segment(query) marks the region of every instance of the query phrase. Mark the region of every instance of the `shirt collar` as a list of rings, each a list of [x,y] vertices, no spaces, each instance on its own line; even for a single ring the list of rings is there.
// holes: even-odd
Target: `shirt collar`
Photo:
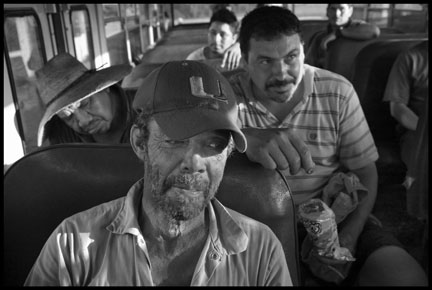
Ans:
[[[213,246],[223,254],[230,255],[242,252],[242,251],[246,250],[249,239],[244,231],[236,221],[232,217],[228,210],[215,198],[214,198],[208,207],[208,211],[210,223],[209,232]]]
[[[228,210],[215,198],[207,205],[207,210],[209,217],[209,233],[210,241],[214,249],[223,254],[229,255],[238,253],[246,250],[249,239],[244,231],[236,221],[232,217]],[[138,222],[139,210],[141,203],[143,191],[143,179],[140,179],[130,188],[118,213],[111,223],[106,228],[114,234],[127,234],[140,235],[140,227]]]
[[[139,214],[139,208],[141,205],[142,196],[143,192],[143,179],[140,179],[130,188],[118,213],[111,223],[111,224],[107,226],[107,230],[111,231],[112,233],[119,234],[125,234],[127,233],[135,235],[140,235],[140,228],[138,220]]]

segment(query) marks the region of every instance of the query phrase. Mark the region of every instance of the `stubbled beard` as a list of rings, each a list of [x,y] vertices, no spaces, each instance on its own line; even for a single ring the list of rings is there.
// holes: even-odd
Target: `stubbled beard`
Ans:
[[[208,180],[204,180],[198,175],[184,174],[175,176],[171,175],[164,179],[157,168],[154,168],[148,164],[145,170],[150,173],[151,188],[153,201],[156,207],[166,214],[168,218],[178,221],[183,221],[192,219],[200,214],[214,196],[217,188],[219,184],[210,184]],[[185,185],[196,191],[202,191],[202,194],[193,197],[183,194],[175,187],[172,185]],[[166,193],[170,190],[170,196]]]

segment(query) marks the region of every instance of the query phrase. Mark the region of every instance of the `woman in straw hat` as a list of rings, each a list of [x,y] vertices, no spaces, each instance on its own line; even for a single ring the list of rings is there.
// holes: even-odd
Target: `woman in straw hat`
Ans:
[[[38,146],[45,145],[63,143],[129,143],[129,133],[131,124],[133,120],[133,111],[130,105],[130,101],[118,83],[131,71],[130,65],[119,65],[99,70],[89,70],[80,62],[68,53],[61,53],[50,60],[43,68],[36,72],[38,91],[46,109],[39,125],[38,134]]]

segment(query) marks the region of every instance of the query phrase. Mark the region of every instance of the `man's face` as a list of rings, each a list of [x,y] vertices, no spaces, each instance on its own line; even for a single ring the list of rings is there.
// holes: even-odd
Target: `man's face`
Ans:
[[[298,87],[302,79],[304,68],[304,52],[302,43],[299,35],[295,34],[290,36],[283,35],[271,41],[263,40],[257,40],[251,37],[249,51],[247,58],[243,54],[243,58],[247,59],[247,68],[254,84],[260,93],[265,95],[265,97],[274,102],[283,103],[289,101]]]
[[[236,36],[231,29],[230,25],[226,23],[216,21],[211,23],[208,34],[208,45],[211,51],[216,54],[222,55],[228,47],[229,47],[236,41]]]
[[[330,25],[335,26],[342,26],[347,24],[353,13],[353,7],[347,4],[330,4],[327,8],[327,15]]]
[[[65,123],[75,131],[81,134],[90,135],[105,134],[110,128],[115,116],[115,108],[109,92],[107,90],[103,90],[79,102],[73,104],[61,111],[57,114]]]
[[[145,161],[145,168],[146,182],[151,182],[151,195],[150,199],[155,207],[163,212],[171,219],[180,220],[189,220],[199,215],[214,196],[222,179],[227,156],[227,146],[230,139],[229,131],[211,131],[202,133],[188,139],[177,141],[171,139],[165,135],[155,121],[151,120],[149,126],[150,131]]]

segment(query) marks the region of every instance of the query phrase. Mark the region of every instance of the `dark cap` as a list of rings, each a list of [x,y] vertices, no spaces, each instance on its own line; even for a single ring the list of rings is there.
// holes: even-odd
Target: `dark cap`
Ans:
[[[150,73],[143,81],[135,96],[133,108],[138,111],[142,111],[153,116],[158,125],[167,136],[175,140],[183,140],[207,131],[220,130],[230,130],[238,151],[245,152],[247,145],[246,139],[237,124],[238,111],[234,93],[228,81],[216,70],[201,62],[184,60],[168,62]]]

